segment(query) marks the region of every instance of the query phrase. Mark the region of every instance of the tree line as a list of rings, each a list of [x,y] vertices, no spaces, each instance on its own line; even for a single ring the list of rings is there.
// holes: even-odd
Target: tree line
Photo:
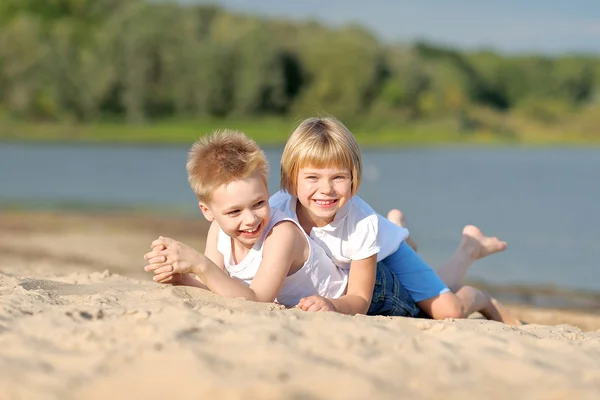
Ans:
[[[354,24],[334,29],[315,22],[268,19],[229,12],[214,6],[129,0],[3,0],[0,9],[0,113],[11,117],[38,120],[72,120],[84,122],[108,118],[122,119],[134,123],[151,118],[192,117],[231,117],[291,116],[329,113],[345,119],[365,118],[399,120],[458,118],[466,125],[479,122],[473,115],[494,115],[488,119],[509,115],[550,123],[572,116],[597,115],[600,89],[600,59],[594,56],[503,55],[489,51],[461,51],[424,43],[383,43],[367,30]]]

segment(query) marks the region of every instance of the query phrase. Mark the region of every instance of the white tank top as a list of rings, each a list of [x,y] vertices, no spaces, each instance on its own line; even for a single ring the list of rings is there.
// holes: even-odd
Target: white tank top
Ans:
[[[338,268],[326,254],[324,250],[314,243],[306,234],[297,222],[280,211],[275,209],[271,209],[271,218],[266,228],[259,239],[241,262],[237,264],[233,263],[231,238],[219,229],[217,249],[223,255],[225,268],[231,276],[240,279],[249,285],[256,274],[262,260],[262,252],[265,239],[276,223],[286,220],[293,222],[304,235],[309,245],[309,255],[303,266],[294,274],[286,277],[275,302],[288,306],[296,306],[301,298],[313,295],[319,295],[330,298],[337,298],[344,294],[347,286],[348,276],[348,271]]]

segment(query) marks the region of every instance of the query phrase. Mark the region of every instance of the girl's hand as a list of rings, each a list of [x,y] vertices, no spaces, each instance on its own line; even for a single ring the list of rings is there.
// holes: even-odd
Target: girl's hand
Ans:
[[[327,298],[316,295],[311,296],[307,297],[301,299],[298,304],[298,307],[305,311],[310,312],[319,312],[332,311],[336,312],[337,310],[335,306],[331,300]]]

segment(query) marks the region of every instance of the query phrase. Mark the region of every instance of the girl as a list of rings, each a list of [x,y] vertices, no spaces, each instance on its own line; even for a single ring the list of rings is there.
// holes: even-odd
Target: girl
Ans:
[[[278,210],[269,208],[267,183],[268,165],[264,154],[255,142],[242,133],[233,131],[221,131],[202,138],[192,146],[188,156],[187,170],[189,182],[199,201],[199,206],[207,220],[211,221],[204,254],[170,238],[161,237],[152,243],[152,250],[144,256],[148,263],[144,269],[153,273],[156,282],[202,287],[221,295],[263,302],[275,301],[286,306],[297,306],[303,297],[314,295],[330,298],[329,302],[344,304],[348,285],[348,272],[337,267],[322,249],[311,240],[297,222]],[[379,265],[376,272],[376,284],[371,286],[368,295],[368,313],[374,315],[402,316],[414,314],[419,309],[388,268]],[[340,306],[336,310],[352,314],[354,309]],[[316,311],[315,306],[304,304],[305,311]]]
[[[281,190],[271,197],[270,204],[297,220],[308,235],[323,248],[338,267],[350,270],[346,297],[334,301],[318,295],[301,299],[300,307],[309,310],[335,310],[350,314],[367,312],[371,300],[378,263],[391,271],[423,312],[434,319],[463,318],[476,311],[481,312],[486,318],[513,324],[519,323],[489,295],[473,287],[460,285],[473,261],[504,249],[507,245],[496,238],[485,237],[475,226],[464,227],[462,241],[454,255],[440,268],[438,276],[406,242],[408,231],[401,226],[396,211],[390,215],[393,222],[376,213],[370,206],[356,195],[362,179],[362,162],[360,148],[352,133],[336,118],[308,118],[298,126],[286,143],[281,162]]]

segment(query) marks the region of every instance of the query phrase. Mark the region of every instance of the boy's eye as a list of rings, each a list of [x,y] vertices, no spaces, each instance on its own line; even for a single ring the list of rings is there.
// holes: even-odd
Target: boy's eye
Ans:
[[[226,213],[227,216],[231,216],[231,217],[235,216],[241,212],[238,210],[233,210]]]
[[[263,199],[262,201],[258,201],[260,202],[255,203],[254,207],[257,208],[259,208],[265,205],[265,201]]]

